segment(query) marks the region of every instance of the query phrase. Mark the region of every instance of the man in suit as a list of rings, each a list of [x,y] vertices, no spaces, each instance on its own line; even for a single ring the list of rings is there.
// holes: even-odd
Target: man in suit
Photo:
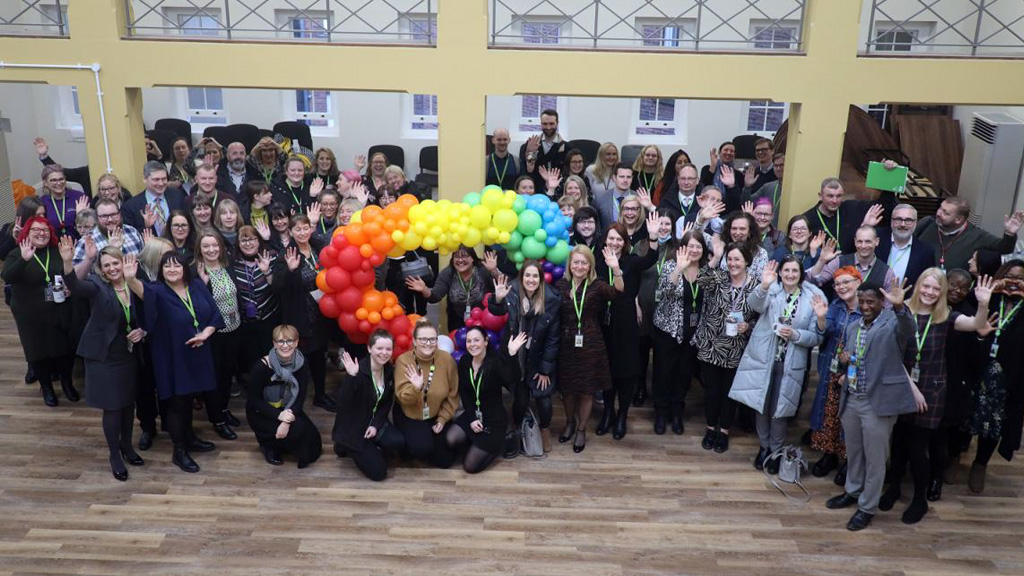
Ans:
[[[185,196],[179,189],[167,187],[168,177],[167,170],[163,163],[156,161],[151,161],[144,164],[144,181],[146,188],[144,192],[137,195],[124,203],[121,209],[124,223],[129,225],[137,230],[152,228],[155,235],[160,236],[163,232],[172,210],[185,210]]]
[[[677,171],[676,182],[662,195],[658,208],[668,208],[681,215],[676,224],[676,230],[682,230],[686,225],[696,221],[701,208],[699,204],[696,191],[699,180],[697,168],[691,164],[686,164]]]
[[[601,229],[606,229],[611,224],[618,221],[619,213],[619,208],[624,198],[632,194],[631,186],[633,173],[631,164],[621,163],[616,166],[613,178],[614,189],[607,193],[600,193],[595,197],[594,202],[601,218]]]
[[[540,124],[543,134],[533,136],[521,147],[519,165],[524,167],[524,174],[528,174],[533,179],[536,191],[541,192],[546,190],[546,183],[539,171],[541,167],[551,170],[556,169],[562,170],[568,143],[558,133],[559,118],[558,113],[555,109],[545,109],[540,116]]]
[[[861,321],[847,326],[844,342],[848,342],[838,359],[846,371],[841,394],[839,412],[845,436],[848,467],[844,493],[827,501],[827,509],[840,509],[856,505],[858,509],[846,525],[848,530],[855,531],[867,528],[877,510],[886,471],[886,464],[892,429],[899,415],[924,410],[926,406],[924,397],[909,377],[903,365],[904,354],[910,337],[915,333],[916,322],[904,305],[904,297],[909,288],[895,286],[887,292],[877,284],[865,283],[858,288],[858,302],[862,314]],[[884,307],[887,300],[891,305],[891,310]]]
[[[884,228],[879,229],[879,245],[876,250],[876,255],[880,260],[885,261],[896,277],[906,279],[911,285],[915,284],[921,273],[928,268],[936,265],[934,247],[920,241],[915,242],[913,237],[918,218],[916,209],[908,204],[900,204],[895,207],[891,218],[892,226],[890,233],[886,233]]]

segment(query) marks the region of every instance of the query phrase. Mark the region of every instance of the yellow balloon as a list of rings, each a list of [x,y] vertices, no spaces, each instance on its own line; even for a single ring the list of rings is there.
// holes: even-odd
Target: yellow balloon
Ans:
[[[415,231],[418,235],[423,236],[429,233],[430,228],[426,222],[421,221],[414,224],[411,229]]]
[[[491,212],[488,208],[481,205],[478,205],[471,208],[469,220],[471,225],[475,228],[480,229],[484,229],[490,225],[491,221]]]
[[[462,243],[468,246],[474,246],[480,244],[482,239],[481,231],[475,228],[469,228],[461,234]]]
[[[488,243],[492,243],[496,242],[499,237],[500,233],[497,228],[492,227],[488,227],[484,232],[484,237]]]
[[[430,236],[425,236],[421,242],[421,247],[424,249],[429,251],[436,250],[438,246],[436,239]]]
[[[436,239],[442,235],[444,231],[443,227],[435,225],[431,227],[429,231],[428,236],[432,236]]]
[[[413,223],[420,221],[425,215],[424,209],[422,204],[418,204],[410,207],[408,211],[408,220]]]
[[[393,258],[398,258],[404,255],[406,251],[401,245],[396,243],[392,249],[387,255]]]
[[[421,236],[410,230],[405,235],[400,245],[405,251],[415,250],[421,246]]]
[[[500,232],[498,236],[498,242],[502,244],[508,243],[510,240],[511,236],[509,232]]]
[[[404,231],[398,230],[393,231],[391,236],[392,240],[396,243],[401,243],[405,235]],[[340,226],[338,229],[339,230],[343,229]]]
[[[493,187],[489,187],[483,192],[480,205],[486,207],[492,214],[503,207],[504,192],[500,190],[501,189],[495,186]]]
[[[515,203],[517,196],[514,190],[507,190],[504,195],[502,202],[502,207],[511,209]]]
[[[361,223],[361,214],[362,210],[355,212],[351,217],[350,222],[355,223]]]
[[[518,224],[518,217],[512,209],[508,208],[502,208],[495,213],[492,219],[493,226],[500,231],[512,232]]]

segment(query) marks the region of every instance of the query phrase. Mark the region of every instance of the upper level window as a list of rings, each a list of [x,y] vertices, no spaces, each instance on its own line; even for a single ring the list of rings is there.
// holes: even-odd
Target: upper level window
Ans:
[[[326,40],[328,36],[329,22],[328,18],[314,18],[306,16],[300,16],[289,19],[289,28],[292,32],[293,38],[308,39],[321,39]]]
[[[635,28],[639,33],[642,47],[684,48],[691,49],[695,48],[695,20],[689,19],[666,19],[638,18],[635,24]]]
[[[541,131],[540,122],[540,116],[543,111],[549,109],[558,110],[559,102],[559,97],[551,95],[525,95],[520,97],[521,98],[519,119],[517,123],[519,132],[533,133]]]
[[[331,115],[331,92],[324,90],[306,90],[295,90],[295,114],[298,121],[313,127],[329,127],[333,125],[333,119]]]
[[[559,44],[561,22],[555,21],[533,20],[523,20],[520,24],[521,35],[524,43],[529,44]]]

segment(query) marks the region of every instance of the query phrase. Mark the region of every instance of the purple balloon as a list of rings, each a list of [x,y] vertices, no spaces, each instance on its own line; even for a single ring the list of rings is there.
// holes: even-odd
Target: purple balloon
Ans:
[[[490,347],[494,350],[498,350],[501,344],[501,338],[499,333],[495,331],[491,330],[487,330],[488,336],[488,340]]]
[[[562,278],[564,276],[565,268],[561,266],[554,266],[552,273],[553,277],[557,280]]]
[[[465,351],[465,350],[460,349],[456,349],[452,354],[452,356],[457,363],[466,352]]]
[[[543,272],[552,272],[554,267],[554,265],[549,261],[544,261],[542,265]]]
[[[468,330],[468,327],[463,327],[456,330],[455,341],[455,345],[456,351],[461,351],[465,350],[466,335]]]

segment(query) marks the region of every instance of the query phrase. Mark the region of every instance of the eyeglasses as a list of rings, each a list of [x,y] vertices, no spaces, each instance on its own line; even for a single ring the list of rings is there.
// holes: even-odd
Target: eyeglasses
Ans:
[[[97,216],[99,220],[108,220],[115,217],[119,215],[119,214],[120,213],[116,212],[115,213],[105,214],[98,214]]]
[[[188,223],[175,223],[171,224],[171,227],[175,229],[186,229],[190,226],[189,225]]]
[[[809,228],[805,227],[793,227],[790,229],[790,233],[805,233],[809,232]]]
[[[697,181],[698,179],[698,177],[688,177],[682,176],[678,178],[683,181]]]
[[[117,191],[120,189],[116,186],[111,186],[107,187],[100,187],[99,190],[101,192],[108,192]]]
[[[846,278],[848,279],[834,281],[834,286],[844,286],[860,282],[854,278]]]
[[[626,207],[622,207],[622,211],[625,212],[635,212],[639,211],[639,207],[633,206],[624,206]]]
[[[277,345],[289,347],[297,345],[297,340],[291,339],[282,339],[280,340],[276,340],[273,342]]]
[[[245,244],[256,243],[259,241],[254,237],[247,237],[243,238],[240,238],[239,241],[240,244]]]
[[[53,184],[65,183],[66,182],[66,178],[59,178],[57,179],[48,179],[47,182]]]
[[[755,153],[757,154],[769,152],[770,149],[766,147],[764,148],[755,148]]]
[[[29,229],[30,234],[31,233],[49,233],[49,229],[47,228],[41,228],[33,227]]]
[[[437,342],[439,338],[435,337],[423,337],[419,338],[416,338],[416,341],[423,344],[433,344]]]
[[[895,224],[911,224],[917,221],[917,218],[901,218],[893,217],[891,221]]]

